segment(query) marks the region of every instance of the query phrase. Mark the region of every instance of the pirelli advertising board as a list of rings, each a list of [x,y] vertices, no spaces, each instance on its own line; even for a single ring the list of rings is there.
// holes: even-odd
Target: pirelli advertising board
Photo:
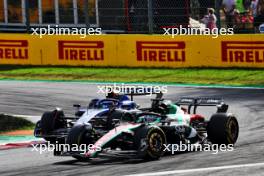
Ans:
[[[257,65],[262,65],[263,67],[264,61],[264,40],[260,41],[260,40],[256,41],[221,41],[221,49],[222,63],[225,64],[232,64],[237,63],[242,65],[243,63],[246,65],[254,64]]]
[[[0,41],[0,64],[17,64],[22,65],[24,64],[29,65],[33,64],[34,65],[41,65],[40,58],[41,58],[40,53],[40,49],[37,45],[35,48],[33,48],[29,46],[34,44],[34,40],[30,39],[30,37],[21,35],[9,35],[1,34]]]
[[[13,64],[36,65],[56,65],[89,66],[110,66],[117,67],[121,66],[134,67],[168,67],[172,68],[185,67],[255,67],[264,68],[264,35],[244,35],[220,36],[215,39],[209,36],[179,36],[172,38],[168,36],[156,35],[111,35],[89,36],[84,39],[77,36],[45,36],[42,38],[26,34],[0,34],[0,64]]]
[[[42,52],[45,59],[43,62],[44,65],[68,65],[79,66],[77,65],[84,66],[114,66],[118,62],[117,59],[116,37],[112,35],[106,36],[96,36],[83,39],[78,36],[72,37],[74,36],[63,36],[65,37],[57,36],[48,36],[38,40],[43,42],[44,47]]]

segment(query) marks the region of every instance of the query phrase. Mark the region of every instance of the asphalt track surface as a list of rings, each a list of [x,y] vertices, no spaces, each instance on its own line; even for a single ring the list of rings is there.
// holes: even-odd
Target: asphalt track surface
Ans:
[[[195,152],[179,154],[171,156],[166,156],[157,161],[145,162],[132,159],[122,158],[101,158],[83,163],[69,157],[55,157],[49,152],[40,155],[38,152],[32,152],[32,148],[5,150],[0,151],[0,176],[15,175],[87,175],[91,176],[104,175],[123,175],[161,172],[165,175],[170,174],[163,171],[179,171],[177,175],[264,175],[264,164],[255,164],[264,162],[264,90],[250,89],[229,89],[207,88],[197,88],[169,87],[169,91],[164,97],[174,100],[183,96],[211,96],[224,97],[226,102],[230,105],[229,112],[236,114],[240,125],[240,135],[234,151],[230,152],[221,152],[217,154],[212,154],[212,152]],[[97,95],[97,85],[81,83],[63,83],[41,82],[28,82],[0,81],[0,112],[11,114],[25,114],[27,115],[40,116],[44,110],[51,110],[57,106],[62,107],[65,111],[65,113],[71,115],[73,111],[72,104],[77,103],[86,105],[89,99],[104,95]],[[145,105],[149,104],[149,97],[144,97],[137,98],[137,103]],[[218,169],[207,169],[213,167],[221,167]],[[192,169],[206,168],[201,170],[192,170]],[[207,109],[201,109],[208,114]],[[216,111],[213,107],[210,112]],[[36,122],[39,119],[31,119]],[[235,166],[242,165],[239,167]]]

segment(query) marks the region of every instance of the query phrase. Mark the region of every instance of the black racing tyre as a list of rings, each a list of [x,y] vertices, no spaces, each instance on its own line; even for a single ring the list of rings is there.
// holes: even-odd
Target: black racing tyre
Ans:
[[[52,132],[54,130],[61,128],[65,128],[67,127],[67,123],[65,119],[64,120],[64,115],[63,111],[55,110],[51,112],[46,112],[42,115],[40,123],[41,123],[41,127],[43,135],[44,134],[48,134]]]
[[[81,143],[81,138],[84,132],[85,128],[84,127],[86,126],[82,125],[77,125],[72,128],[71,129],[68,135],[66,143],[71,145],[74,144],[80,145]]]
[[[66,143],[73,147],[73,145],[78,146],[80,146],[82,144],[86,144],[87,146],[92,143],[91,142],[92,140],[90,135],[91,133],[91,129],[88,129],[86,125],[75,125],[70,131],[68,135]],[[80,161],[85,161],[89,160],[88,158],[80,156],[76,150],[76,155],[72,155],[72,157]]]
[[[64,115],[63,111],[59,111],[55,110],[56,111],[49,112],[45,112],[42,116],[40,121],[40,125],[41,129],[43,135],[48,135],[52,133],[52,131],[53,131],[60,128],[65,128],[67,127],[67,123],[65,119],[64,118],[63,119]],[[56,140],[56,138],[52,137],[45,137],[44,139],[51,142],[55,142]]]
[[[42,115],[40,123],[41,125],[42,133],[44,134],[48,134],[52,132],[54,128],[54,113],[52,112],[46,112]]]
[[[237,140],[239,132],[239,127],[237,119],[232,115],[230,115],[223,113],[218,113],[213,115],[212,116],[207,127],[207,131],[209,140],[214,144],[227,144],[225,145],[231,144],[235,144]]]
[[[138,129],[135,134],[135,146],[137,150],[138,156],[140,158],[147,160],[156,160],[160,158],[160,157],[164,155],[164,151],[166,142],[166,138],[165,134],[162,129],[161,129],[157,127],[149,127],[145,126],[145,127]]]
[[[43,135],[45,135],[49,134],[53,131],[54,125],[54,116],[52,112],[45,112],[42,116],[40,122],[41,130]],[[51,142],[51,143],[55,143],[56,139],[55,137],[44,137],[45,140]]]

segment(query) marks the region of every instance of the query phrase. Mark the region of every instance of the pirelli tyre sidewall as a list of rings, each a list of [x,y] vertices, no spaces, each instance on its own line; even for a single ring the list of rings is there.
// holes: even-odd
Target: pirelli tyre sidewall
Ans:
[[[70,147],[73,147],[73,145],[81,146],[79,145],[83,144],[87,144],[86,145],[90,144],[90,141],[85,138],[85,135],[91,130],[88,130],[86,125],[78,124],[80,125],[77,125],[72,128],[71,129],[67,137],[66,143],[70,145]],[[80,161],[85,161],[89,160],[89,158],[76,154],[75,156],[73,153],[72,157]]]
[[[87,145],[91,143],[91,139],[87,138],[87,136],[86,135],[91,133],[92,131],[92,129],[89,129],[87,125],[79,124],[77,125],[72,128],[71,129],[67,137],[66,143],[72,145],[72,144],[76,145],[87,144]]]
[[[217,113],[212,116],[208,124],[207,131],[209,140],[213,143],[216,144],[235,144],[238,138],[239,131],[239,127],[238,122],[235,116],[231,114],[219,113]]]
[[[160,127],[151,126],[151,127],[146,126],[142,128],[141,128],[136,132],[135,141],[138,153],[138,157],[144,159],[151,160],[155,160],[160,158],[164,153],[164,148],[166,147],[163,145],[167,143],[166,138],[166,136],[162,129],[158,128]]]

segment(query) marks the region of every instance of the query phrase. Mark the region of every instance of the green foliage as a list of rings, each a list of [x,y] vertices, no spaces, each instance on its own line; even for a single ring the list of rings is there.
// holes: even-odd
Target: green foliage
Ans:
[[[17,117],[15,117],[7,115],[0,114],[0,132],[16,130],[21,129],[32,129],[34,126],[35,125],[31,122],[25,119]]]
[[[157,68],[102,68],[80,67],[53,67],[7,66],[0,66],[0,79],[30,80],[44,80],[67,81],[90,81],[113,82],[128,82],[151,83],[167,83],[190,84],[222,85],[245,86],[264,86],[264,73],[263,69],[246,69],[228,68],[224,69],[210,68],[167,69]]]

